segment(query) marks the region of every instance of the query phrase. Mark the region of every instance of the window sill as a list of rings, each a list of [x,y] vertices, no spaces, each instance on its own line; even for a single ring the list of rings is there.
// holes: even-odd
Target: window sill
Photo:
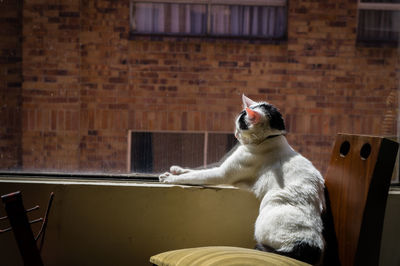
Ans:
[[[158,182],[158,174],[152,174],[139,173],[125,174],[89,173],[73,173],[39,172],[0,171],[0,183],[16,183],[39,184],[54,184],[77,185],[127,186],[146,187],[175,187],[201,189],[239,189],[238,187],[227,185],[190,185],[168,184]],[[389,193],[400,194],[400,183],[394,183],[390,185]]]
[[[131,32],[129,35],[129,40],[152,41],[196,41],[214,43],[216,42],[229,43],[235,42],[236,43],[265,44],[269,44],[278,45],[287,43],[287,36],[278,39],[266,38],[254,36],[255,37],[237,36],[221,36],[201,35],[195,36],[197,35],[181,35],[155,34],[133,33]]]
[[[69,173],[71,174],[51,173],[14,173],[0,172],[0,183],[14,183],[37,184],[45,184],[78,185],[109,186],[140,187],[176,187],[196,189],[217,189],[215,190],[226,189],[236,190],[240,188],[228,185],[211,185],[207,186],[193,185],[187,185],[171,184],[159,183],[157,175],[143,174],[123,174],[119,175],[115,174],[77,174]]]

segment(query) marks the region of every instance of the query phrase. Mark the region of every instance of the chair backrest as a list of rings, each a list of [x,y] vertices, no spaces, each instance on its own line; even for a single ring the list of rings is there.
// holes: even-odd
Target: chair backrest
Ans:
[[[1,198],[5,206],[5,210],[8,216],[0,217],[0,220],[8,220],[11,226],[11,227],[4,229],[0,229],[0,233],[3,233],[13,231],[19,249],[25,266],[44,266],[40,253],[41,249],[42,250],[49,212],[53,201],[54,194],[52,191],[44,217],[35,220],[29,221],[26,213],[39,209],[39,205],[36,206],[27,210],[24,208],[21,191],[18,191],[1,196]],[[38,222],[42,222],[42,226],[38,234],[34,236],[30,225]],[[37,247],[37,243],[40,239],[39,247]]]
[[[338,134],[336,139],[327,173],[325,177],[326,187],[328,221],[325,226],[332,233],[327,238],[327,255],[325,260],[327,265],[379,265],[379,259],[380,243],[387,197],[398,148],[398,143],[385,138],[379,137]]]

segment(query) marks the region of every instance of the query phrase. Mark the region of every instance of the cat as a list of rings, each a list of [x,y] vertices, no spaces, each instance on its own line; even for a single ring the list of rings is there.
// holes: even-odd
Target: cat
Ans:
[[[267,102],[255,102],[243,94],[242,98],[244,109],[237,117],[235,135],[241,145],[219,166],[208,169],[192,170],[173,165],[169,171],[159,176],[159,182],[179,184],[207,185],[218,184],[230,184],[252,191],[260,201],[259,214],[256,220],[254,236],[257,243],[256,249],[285,255],[312,264],[320,263],[324,249],[323,226],[321,215],[325,207],[324,188],[324,179],[318,170],[313,166],[311,162],[293,149],[287,142],[284,119],[278,109]]]

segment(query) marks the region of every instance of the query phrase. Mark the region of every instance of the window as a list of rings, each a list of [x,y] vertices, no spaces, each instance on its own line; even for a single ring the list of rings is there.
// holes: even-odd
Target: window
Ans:
[[[279,107],[286,120],[288,142],[312,162],[323,173],[327,171],[334,137],[337,132],[395,137],[400,141],[399,76],[398,46],[385,44],[378,48],[367,45],[355,45],[359,41],[377,42],[379,34],[388,33],[383,42],[398,40],[398,18],[400,1],[366,1],[208,0],[139,0],[117,1],[82,1],[2,0],[0,4],[0,40],[0,172],[7,176],[12,172],[37,173],[62,173],[63,177],[96,174],[107,176],[136,176],[132,171],[145,171],[156,180],[156,172],[166,172],[171,164],[193,167],[204,166],[204,132],[228,132],[232,132],[235,118],[241,110],[241,92],[257,100],[265,100]],[[169,157],[169,162],[160,161],[158,157],[162,153],[152,152],[142,156],[130,152],[129,131],[148,132],[141,138],[143,147],[156,148],[157,133],[189,134],[201,132],[190,144],[173,145],[179,151]],[[191,146],[196,145],[196,153],[181,159],[193,158],[194,165],[173,159]],[[225,146],[219,150],[215,161],[207,153],[207,162],[218,162],[225,153]],[[208,134],[208,144],[212,143],[212,133]],[[355,31],[357,18],[359,22],[357,35]],[[129,160],[128,156],[136,156],[136,161]],[[237,40],[228,38],[250,38]],[[222,140],[214,143],[226,143]]]
[[[360,0],[358,6],[359,11],[358,16],[357,42],[382,43],[398,43],[400,28],[400,0]]]
[[[217,0],[189,2],[175,1],[141,0],[137,1],[133,0],[130,5],[131,27],[132,34],[149,34],[172,35],[224,37],[236,37],[274,39],[281,39],[285,38],[287,29],[287,11],[286,0],[267,0],[241,1],[215,1]]]

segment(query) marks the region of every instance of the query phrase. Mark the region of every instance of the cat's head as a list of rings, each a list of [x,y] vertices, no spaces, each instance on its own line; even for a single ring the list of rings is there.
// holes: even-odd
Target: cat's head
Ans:
[[[236,129],[235,136],[242,144],[259,143],[265,140],[266,138],[277,135],[281,135],[285,133],[285,126],[283,118],[281,114],[276,107],[266,102],[256,102],[252,100],[244,95],[242,95],[243,105],[244,109],[238,116],[236,120]]]

